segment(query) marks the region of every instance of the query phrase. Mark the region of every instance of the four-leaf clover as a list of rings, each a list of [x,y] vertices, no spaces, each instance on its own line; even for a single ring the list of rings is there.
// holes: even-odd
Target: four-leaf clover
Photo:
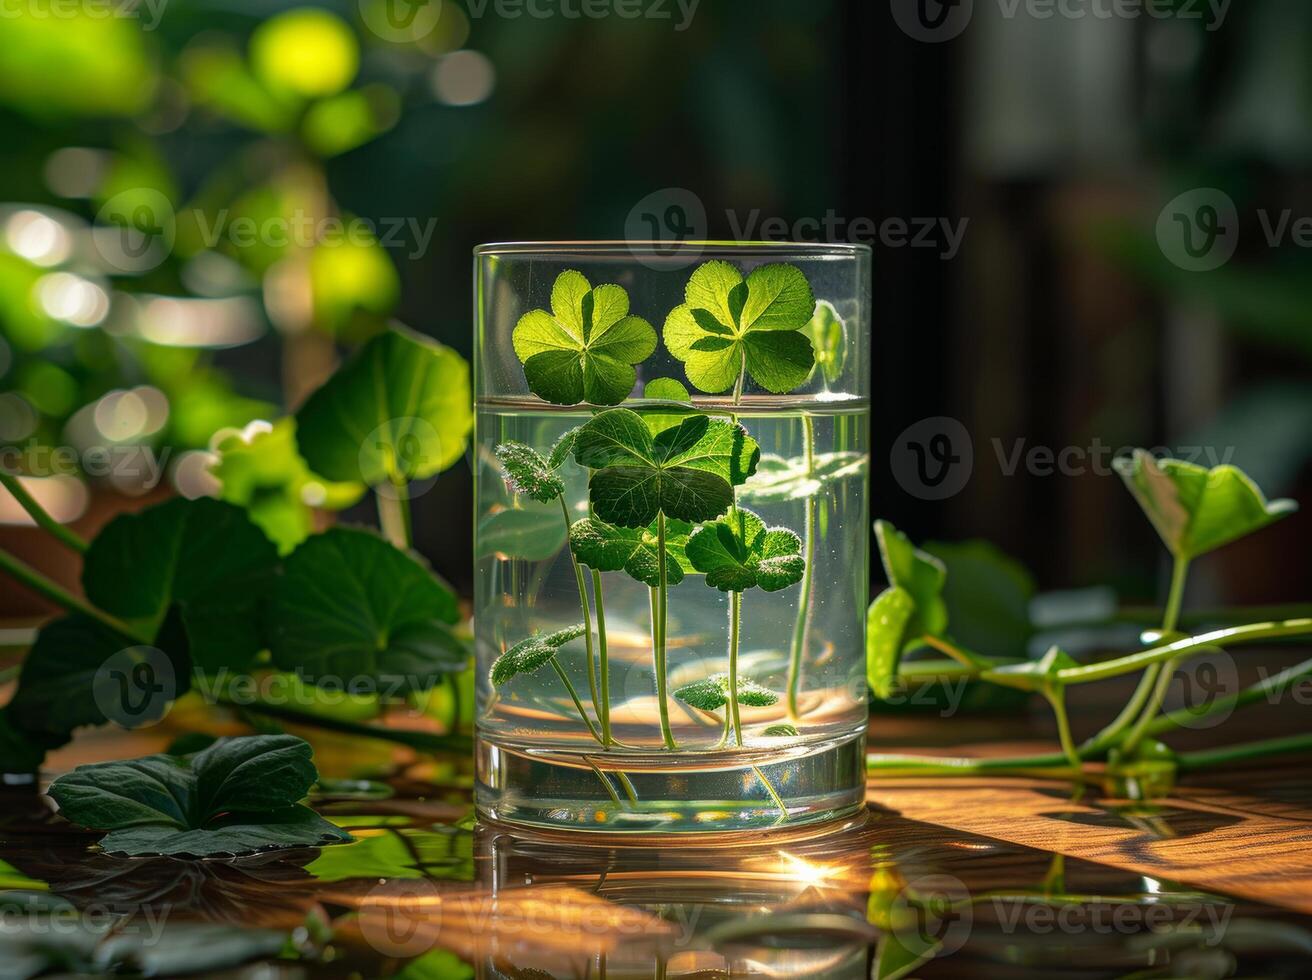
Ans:
[[[741,592],[757,586],[768,592],[778,591],[801,580],[805,567],[801,539],[787,528],[768,528],[754,512],[740,508],[716,521],[698,527],[689,538],[686,548],[688,559],[697,570],[706,573],[708,585],[725,592]]]
[[[585,276],[577,271],[567,270],[558,276],[552,289],[551,312],[538,309],[524,314],[513,331],[513,347],[524,368],[530,389],[541,398],[554,404],[571,405],[586,402],[599,405],[617,405],[629,395],[637,381],[634,365],[648,358],[656,348],[656,332],[646,320],[629,314],[629,298],[624,288],[610,283],[593,288]]]
[[[761,450],[742,425],[704,415],[687,416],[677,425],[653,435],[641,416],[627,409],[611,409],[596,416],[578,430],[573,452],[579,465],[595,470],[588,484],[595,515],[610,524],[646,529],[662,512],[667,517],[695,523],[715,519],[733,504],[733,487],[744,483],[756,469]]]
[[[757,267],[745,280],[732,265],[718,260],[701,265],[692,275],[685,291],[686,302],[672,310],[664,325],[663,338],[671,353],[685,364],[686,374],[694,386],[707,393],[722,392],[735,385],[744,372],[763,388],[775,394],[789,392],[806,380],[816,362],[811,340],[802,330],[811,321],[816,305],[810,285],[801,271],[792,265],[777,263]]]

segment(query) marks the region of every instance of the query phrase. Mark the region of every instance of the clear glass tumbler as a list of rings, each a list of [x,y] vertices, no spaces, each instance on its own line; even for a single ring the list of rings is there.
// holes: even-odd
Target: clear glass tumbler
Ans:
[[[847,245],[563,242],[484,245],[475,250],[477,773],[476,804],[484,817],[535,827],[609,832],[690,833],[791,826],[851,814],[863,804],[866,702],[864,627],[868,588],[870,250]]]

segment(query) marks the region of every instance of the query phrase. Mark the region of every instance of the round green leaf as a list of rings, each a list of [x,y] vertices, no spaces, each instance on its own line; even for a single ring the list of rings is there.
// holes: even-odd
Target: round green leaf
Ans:
[[[628,528],[611,525],[595,518],[585,518],[574,523],[570,529],[571,546],[579,562],[598,571],[624,571],[633,578],[653,588],[660,586],[658,532],[654,524],[646,528]],[[678,584],[687,572],[693,571],[684,551],[692,525],[676,520],[668,520],[666,528],[666,585]]]
[[[369,484],[400,483],[432,476],[448,468],[464,454],[473,424],[469,366],[456,352],[412,331],[395,327],[369,341],[354,358],[317,390],[297,413],[297,443],[311,469],[331,480]]]
[[[712,522],[698,527],[689,538],[686,550],[689,560],[696,569],[706,573],[708,585],[727,592],[741,592],[757,586],[768,592],[778,591],[800,581],[805,569],[801,539],[787,528],[767,528],[758,516],[746,508],[740,508]]]
[[[269,645],[274,664],[314,682],[329,677],[342,680],[363,676],[381,678],[399,691],[428,689],[444,675],[464,669],[468,656],[464,643],[449,628],[458,620],[458,605],[453,592],[413,555],[398,550],[369,529],[339,527],[309,538],[286,559],[283,576],[277,581],[269,616]]]
[[[634,365],[648,358],[656,348],[656,332],[646,320],[630,315],[627,291],[616,285],[600,285],[594,289],[581,273],[568,269],[557,277],[552,294],[552,311],[532,310],[519,319],[513,333],[514,350],[524,367],[530,390],[548,402],[570,406],[582,402],[600,405],[619,404],[630,394],[637,380]]]
[[[498,510],[484,516],[478,523],[475,534],[475,553],[478,558],[492,556],[530,561],[541,561],[552,557],[564,547],[567,537],[565,522],[559,508],[534,508],[509,508]]]
[[[553,659],[562,645],[584,635],[587,629],[582,623],[548,634],[536,634],[516,644],[495,660],[490,671],[490,681],[496,687],[520,674],[532,673]]]
[[[265,646],[259,627],[259,609],[270,587],[278,557],[274,545],[238,506],[203,497],[195,500],[175,499],[140,512],[117,517],[96,537],[85,557],[82,580],[86,595],[95,606],[142,628],[153,639],[158,633],[172,605],[178,606],[194,664],[203,669],[246,666]]]
[[[743,369],[763,389],[776,394],[789,392],[806,380],[816,361],[810,338],[803,331],[815,311],[815,299],[804,274],[794,266],[778,263],[757,267],[745,280],[733,266],[718,260],[705,263],[692,274],[685,292],[685,303],[675,308],[666,319],[662,336],[671,353],[684,363],[688,378],[697,389],[714,394],[732,388]]]

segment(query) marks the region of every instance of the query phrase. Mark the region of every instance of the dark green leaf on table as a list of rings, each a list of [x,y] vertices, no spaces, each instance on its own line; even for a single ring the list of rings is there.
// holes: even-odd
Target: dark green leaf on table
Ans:
[[[317,777],[309,744],[289,735],[226,738],[190,757],[159,755],[128,761],[84,765],[55,780],[48,791],[65,818],[85,828],[108,832],[99,844],[109,853],[186,855],[196,857],[245,854],[268,848],[314,846],[351,840],[345,833],[300,803]]]
[[[666,319],[662,336],[672,355],[684,362],[688,378],[696,388],[713,394],[733,387],[743,369],[761,388],[776,394],[794,390],[810,373],[816,360],[811,341],[803,330],[813,316],[816,301],[804,274],[794,266],[776,263],[755,268],[746,279],[730,264],[719,260],[705,263],[693,272],[685,291],[685,303],[675,308]]]
[[[530,390],[546,401],[567,406],[584,402],[599,405],[617,405],[629,395],[636,382],[635,366],[651,355],[656,348],[656,334],[649,322],[630,314],[628,293],[619,285],[605,284],[593,288],[585,276],[571,269],[559,274],[552,289],[551,313],[540,309],[527,312],[517,323],[513,333],[514,350],[524,367]]]
[[[695,569],[706,574],[707,584],[726,592],[741,592],[757,586],[768,592],[778,591],[800,581],[805,569],[801,539],[792,531],[783,527],[768,528],[756,514],[742,507],[712,522],[696,528],[690,536],[686,548],[688,559]]]
[[[345,679],[365,675],[382,679],[398,690],[427,690],[445,675],[463,670],[469,657],[466,645],[451,629],[460,617],[455,594],[416,555],[398,550],[370,529],[339,527],[309,538],[286,561],[283,575],[277,581],[269,613],[269,645],[275,666],[314,681],[321,678]]]
[[[394,327],[370,340],[354,357],[308,399],[296,415],[298,447],[312,470],[331,480],[378,485],[424,479],[445,470],[464,455],[473,423],[469,365],[455,351],[412,331]]]

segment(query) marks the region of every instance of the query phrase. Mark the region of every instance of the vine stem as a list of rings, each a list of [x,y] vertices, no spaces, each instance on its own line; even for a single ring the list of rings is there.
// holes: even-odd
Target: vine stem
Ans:
[[[1141,712],[1122,741],[1125,751],[1133,751],[1145,735],[1150,724],[1160,710],[1168,693],[1180,657],[1159,666],[1152,678],[1146,672],[1143,685],[1150,687],[1150,693]],[[1170,587],[1162,625],[1163,635],[1169,635],[1175,632],[1179,619],[1189,562],[1187,558],[1178,555],[1174,557]]]
[[[554,656],[550,662],[573,702],[580,716],[592,737],[600,743],[600,736],[589,717],[574,686]]]
[[[673,750],[677,748],[670,726],[668,712],[666,642],[667,608],[668,597],[667,574],[666,526],[664,511],[657,511],[657,539],[659,586],[652,594],[652,623],[654,667],[656,676],[659,718],[663,741],[666,749]]]
[[[62,544],[79,553],[85,553],[89,546],[85,540],[50,515],[22,484],[21,478],[0,469],[0,484],[10,493],[23,509],[33,520],[37,526],[51,535]]]
[[[261,715],[294,724],[401,744],[419,751],[462,754],[472,751],[473,741],[470,737],[457,733],[441,735],[410,730],[386,728],[328,716],[322,716],[257,701],[245,704],[219,694],[215,702],[226,707]]]
[[[1178,756],[1177,762],[1181,771],[1194,771],[1222,764],[1272,756],[1312,750],[1312,734],[1301,734],[1189,753],[1183,753]]]
[[[0,569],[39,595],[53,602],[68,611],[89,617],[127,638],[148,644],[152,639],[141,634],[133,627],[121,620],[97,608],[69,592],[8,552],[0,548]]]
[[[1046,695],[1047,699],[1051,704],[1056,720],[1059,739],[1063,755],[1073,768],[1077,770],[1082,768],[1080,754],[1072,738],[1066,706],[1064,689],[1058,689]]]
[[[563,493],[559,497],[567,532],[566,543],[577,586],[585,629],[584,634],[588,684],[594,712],[600,717],[599,701],[592,632],[592,621],[588,598],[586,581],[581,567],[573,551],[570,541],[570,533],[572,526],[567,503]]]
[[[797,617],[794,627],[787,683],[787,710],[789,719],[795,723],[800,720],[798,705],[802,663],[807,636],[807,627],[810,611],[815,544],[815,498],[813,494],[807,494],[804,504],[804,543],[805,563],[799,598]],[[814,422],[809,414],[803,414],[804,455],[806,463],[806,475],[809,479],[814,469]]]

